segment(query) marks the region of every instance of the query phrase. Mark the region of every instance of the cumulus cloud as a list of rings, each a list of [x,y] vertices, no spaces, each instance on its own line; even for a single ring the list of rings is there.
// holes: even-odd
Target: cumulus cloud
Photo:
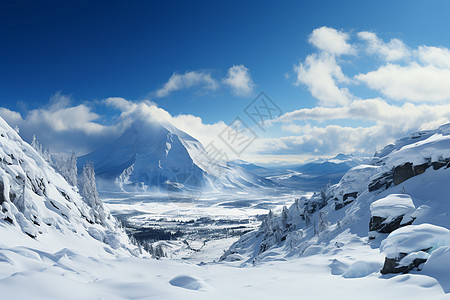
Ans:
[[[181,114],[173,117],[169,112],[159,107],[154,103],[150,101],[139,101],[139,102],[127,100],[123,98],[114,97],[106,99],[102,102],[108,105],[120,110],[120,114],[117,120],[118,125],[124,130],[134,122],[139,121],[162,124],[163,125],[174,126],[178,129],[190,135],[200,141],[205,147],[211,143],[216,147],[227,153],[230,158],[233,157],[233,153],[223,141],[217,137],[221,132],[226,129],[227,125],[222,121],[218,121],[212,124],[206,124],[200,117],[189,114]]]
[[[257,147],[264,149],[263,153],[270,154],[288,155],[294,153],[307,154],[311,156],[326,156],[331,154],[344,153],[352,153],[366,155],[372,155],[376,149],[382,148],[388,142],[394,141],[390,136],[386,135],[386,131],[387,127],[377,125],[369,127],[348,127],[336,125],[328,125],[324,127],[305,125],[303,126],[298,126],[298,135],[277,138],[263,139],[257,141]]]
[[[448,69],[450,69],[450,50],[446,48],[441,47],[425,46],[419,46],[417,50],[414,53],[423,64]]]
[[[297,77],[296,85],[305,84],[313,96],[319,100],[321,105],[332,106],[348,104],[353,97],[347,88],[343,87],[338,87],[337,83],[349,83],[350,81],[347,76],[344,75],[340,66],[338,65],[334,56],[328,53],[315,53],[308,56],[304,62],[294,67]]]
[[[309,37],[308,41],[317,48],[328,53],[336,55],[349,54],[354,53],[354,48],[347,42],[349,39],[349,35],[343,31],[339,31],[333,28],[324,26],[313,30],[313,31]]]
[[[4,118],[11,127],[19,127],[21,136],[27,141],[31,141],[33,135],[36,135],[42,144],[50,148],[55,152],[69,152],[74,149],[81,153],[91,150],[96,147],[99,147],[110,140],[110,136],[116,132],[117,128],[113,126],[106,126],[99,123],[101,117],[90,109],[92,108],[85,104],[71,105],[70,97],[58,93],[53,96],[45,107],[31,110],[24,116],[19,113],[4,108],[0,109],[0,116]]]
[[[386,43],[378,37],[375,33],[367,32],[359,32],[358,37],[367,42],[366,52],[376,54],[384,58],[388,63],[366,73],[356,74],[355,79],[365,84],[370,88],[379,92],[386,97],[393,100],[397,100],[419,102],[442,102],[450,99],[450,50],[446,48],[422,45],[414,49],[409,49],[400,39],[393,39]]]
[[[318,101],[318,106],[311,108],[304,108],[289,112],[274,121],[279,124],[282,131],[292,135],[259,140],[256,146],[268,155],[277,153],[291,156],[294,152],[312,155],[333,155],[339,152],[345,152],[370,154],[397,138],[407,135],[412,131],[419,130],[432,129],[450,121],[450,106],[447,102],[450,98],[450,50],[446,48],[422,45],[414,49],[407,46],[403,41],[395,38],[385,42],[374,33],[368,32],[360,32],[355,35],[364,43],[350,43],[351,38],[348,34],[322,27],[315,30],[310,36],[309,41],[319,50],[306,57],[305,61],[294,67],[297,74],[297,85],[304,84]],[[364,68],[370,67],[366,72],[348,76],[342,71],[341,64],[346,63],[357,69],[360,59],[364,59]],[[361,99],[356,94],[356,86],[358,92],[368,88],[379,93],[379,97],[372,99]],[[356,54],[355,49],[363,50],[357,55],[347,56],[345,62],[340,56],[344,54]],[[328,34],[335,37],[335,42],[327,43],[332,38],[326,38]],[[373,55],[381,57],[383,61],[373,59]]]
[[[277,121],[286,122],[312,120],[341,120],[346,119],[361,120],[394,124],[405,124],[402,126],[411,129],[417,126],[417,124],[425,124],[433,120],[450,120],[450,105],[435,105],[406,103],[400,106],[390,104],[379,98],[374,99],[358,100],[346,106],[333,108],[323,107],[316,107],[308,109],[301,109],[287,113],[280,117]]]
[[[369,87],[380,92],[387,97],[394,100],[407,100],[416,102],[429,101],[441,101],[450,99],[450,69],[439,68],[433,65],[427,65],[423,66],[416,63],[412,63],[406,66],[392,64],[388,64],[365,74],[358,74],[355,78],[364,83]]]
[[[199,87],[203,89],[212,91],[218,89],[219,85],[217,81],[212,77],[211,73],[204,71],[189,71],[182,74],[174,73],[165,84],[161,88],[156,91],[156,96],[160,98],[165,97],[171,94],[172,92],[193,87]]]
[[[358,38],[367,42],[367,46],[366,51],[371,54],[375,54],[378,55],[387,61],[393,61],[400,60],[406,58],[410,55],[410,52],[404,43],[400,40],[395,38],[386,43],[378,37],[375,33],[364,31],[357,34]]]
[[[236,65],[228,69],[228,73],[226,78],[224,79],[224,83],[230,87],[235,95],[240,96],[247,96],[251,94],[253,90],[254,84],[252,80],[248,69],[243,65]]]

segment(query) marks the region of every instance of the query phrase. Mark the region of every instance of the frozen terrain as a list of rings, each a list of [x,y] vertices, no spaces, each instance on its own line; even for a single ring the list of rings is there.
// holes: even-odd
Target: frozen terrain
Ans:
[[[368,165],[357,166],[348,171],[337,184],[329,186],[316,194],[291,191],[283,188],[243,189],[237,194],[202,193],[200,197],[115,192],[103,193],[104,206],[78,193],[78,188],[70,185],[29,145],[0,118],[0,173],[1,177],[0,252],[0,285],[2,298],[10,299],[291,299],[295,297],[310,299],[449,299],[450,286],[448,270],[450,265],[449,202],[450,153],[447,146],[450,139],[444,126],[433,132],[419,133],[387,147]],[[116,215],[134,236],[163,245],[167,256],[157,259],[129,240],[120,224],[112,215]],[[393,274],[398,269],[409,274]]]
[[[292,204],[294,198],[305,194],[288,190],[279,189],[262,193],[258,190],[251,190],[237,194],[213,193],[204,194],[198,199],[184,197],[168,199],[167,195],[119,193],[106,193],[102,194],[104,201],[114,216],[121,220],[128,230],[137,240],[151,243],[155,246],[161,244],[167,257],[179,258],[201,262],[217,260],[222,255],[224,250],[242,234],[256,229],[270,209],[280,213],[283,206]],[[211,253],[211,247],[217,244],[223,245],[217,252]]]

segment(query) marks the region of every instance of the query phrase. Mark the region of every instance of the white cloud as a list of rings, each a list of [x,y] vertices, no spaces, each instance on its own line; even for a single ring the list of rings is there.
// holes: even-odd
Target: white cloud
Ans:
[[[347,43],[349,36],[347,33],[328,27],[324,26],[313,30],[313,31],[309,37],[308,41],[316,47],[321,50],[335,55],[349,54],[354,53],[354,49],[351,45]]]
[[[432,121],[440,119],[444,122],[450,119],[450,105],[438,105],[406,103],[400,106],[392,105],[381,99],[377,98],[376,99],[358,100],[353,102],[347,106],[331,108],[325,107],[316,107],[309,109],[302,109],[286,113],[276,121],[287,122],[285,129],[295,133],[296,127],[289,127],[289,123],[293,121],[318,120],[318,121],[331,120],[341,120],[345,119],[354,120],[361,120],[392,124],[401,124],[403,128],[414,129],[419,124],[426,124]],[[293,128],[293,130],[288,129]]]
[[[156,97],[166,97],[171,93],[178,90],[190,88],[195,86],[200,87],[207,90],[215,90],[219,88],[218,82],[214,79],[212,77],[210,73],[205,71],[190,71],[183,74],[174,73],[165,84],[161,88],[156,91]]]
[[[450,50],[446,48],[441,47],[423,46],[419,46],[415,53],[415,54],[422,63],[426,65],[431,65],[440,68],[450,69]]]
[[[165,110],[159,107],[155,103],[148,101],[135,102],[116,97],[114,98],[109,98],[104,100],[104,103],[119,109],[121,113],[117,121],[123,129],[128,127],[132,123],[136,121],[140,121],[163,124],[170,124],[192,136],[200,141],[205,146],[214,141],[215,145],[222,148],[231,154],[232,152],[227,150],[227,148],[218,137],[219,133],[223,131],[226,127],[225,123],[221,121],[211,124],[205,124],[201,118],[190,114],[184,114],[173,116]]]
[[[347,127],[336,125],[328,125],[324,127],[305,125],[298,127],[299,135],[257,140],[256,147],[263,149],[262,154],[270,154],[287,155],[295,153],[308,154],[311,156],[322,155],[334,155],[338,153],[357,153],[366,155],[370,155],[374,153],[375,148],[379,148],[385,145],[387,141],[392,141],[381,126],[363,127]]]
[[[118,130],[113,126],[105,126],[98,123],[100,116],[92,111],[91,108],[84,104],[73,106],[70,105],[70,97],[58,93],[51,97],[48,105],[42,108],[29,111],[24,117],[19,113],[4,108],[0,109],[0,116],[4,118],[11,127],[19,126],[21,137],[30,142],[32,137],[35,134],[43,145],[50,147],[53,152],[70,152],[73,148],[82,153],[88,151],[105,143],[110,140],[110,136]]]
[[[307,57],[304,63],[297,65],[294,69],[297,74],[297,80],[296,85],[305,84],[313,96],[319,100],[321,105],[332,106],[348,104],[353,97],[347,88],[339,87],[338,88],[337,83],[349,83],[350,81],[343,73],[341,67],[338,65],[334,56],[328,53],[322,53],[318,54],[312,54]]]
[[[395,38],[386,43],[378,37],[375,33],[364,31],[365,32],[360,32],[356,35],[361,39],[367,42],[367,46],[366,51],[371,54],[376,54],[383,58],[387,61],[393,61],[400,60],[406,58],[410,55],[410,52],[404,43],[400,40]]]
[[[416,102],[429,101],[441,101],[450,99],[450,69],[444,69],[431,65],[422,66],[416,63],[412,63],[406,66],[391,64],[385,65],[374,71],[369,72],[365,74],[358,74],[355,78],[364,83],[369,87],[380,92],[384,95],[394,100],[407,100]]]
[[[254,84],[252,80],[248,69],[243,65],[236,65],[228,69],[228,76],[224,79],[224,83],[230,86],[234,94],[238,96],[249,96],[253,90]]]

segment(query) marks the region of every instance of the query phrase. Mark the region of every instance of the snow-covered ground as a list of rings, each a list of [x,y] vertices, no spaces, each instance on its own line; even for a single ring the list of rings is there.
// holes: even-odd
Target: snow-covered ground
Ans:
[[[11,248],[2,246],[0,250],[0,287],[3,299],[243,299],[290,299],[297,297],[303,299],[397,299],[450,299],[450,295],[445,295],[439,283],[433,278],[427,276],[414,274],[398,275],[382,275],[378,272],[384,257],[358,238],[347,234],[340,237],[348,243],[340,246],[327,246],[325,254],[317,255],[313,254],[299,258],[277,260],[275,253],[273,261],[254,266],[250,265],[242,266],[238,263],[227,262],[198,265],[178,260],[138,258],[106,258],[90,257],[68,249],[63,249],[56,253],[39,251],[24,247]],[[349,264],[352,268],[341,274]]]

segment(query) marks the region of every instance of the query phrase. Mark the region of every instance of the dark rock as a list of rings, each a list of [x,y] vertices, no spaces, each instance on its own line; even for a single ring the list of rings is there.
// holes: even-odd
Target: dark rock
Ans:
[[[358,195],[358,192],[353,192],[351,193],[347,193],[343,195],[343,199],[344,203],[349,197],[355,198],[353,199],[356,199]]]
[[[431,164],[434,170],[437,170],[447,165],[447,162],[439,161],[435,162],[432,162]]]
[[[430,164],[429,163],[425,163],[423,164],[414,166],[414,175],[419,175],[425,172],[430,166]]]
[[[407,273],[411,271],[411,270],[418,269],[419,266],[427,261],[426,259],[418,258],[414,259],[412,263],[410,265],[406,266],[399,266],[399,262],[408,254],[405,253],[400,253],[400,256],[397,258],[385,258],[385,261],[382,269],[380,272],[383,274],[388,274]]]
[[[372,216],[370,220],[369,227],[369,231],[375,231],[381,233],[390,233],[399,228],[404,226],[411,225],[415,219],[416,218],[412,218],[409,222],[402,224],[401,225],[402,218],[403,220],[404,215],[400,215],[395,218],[390,222],[386,224],[386,218],[384,218],[376,216]]]
[[[377,190],[384,190],[390,187],[393,181],[393,171],[389,171],[391,172],[386,172],[374,179],[369,183],[368,188],[369,192],[371,192]]]
[[[4,196],[4,184],[1,180],[0,183],[0,204],[1,204],[6,200]]]
[[[413,164],[408,162],[402,165],[398,166],[395,167],[393,173],[393,181],[395,185],[397,185],[401,183],[414,176],[415,174],[413,167]]]
[[[357,198],[358,194],[358,192],[351,192],[353,193],[348,193],[343,195],[343,199],[342,201],[338,198],[334,198],[335,204],[335,210],[337,210],[341,209],[351,203]]]

